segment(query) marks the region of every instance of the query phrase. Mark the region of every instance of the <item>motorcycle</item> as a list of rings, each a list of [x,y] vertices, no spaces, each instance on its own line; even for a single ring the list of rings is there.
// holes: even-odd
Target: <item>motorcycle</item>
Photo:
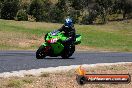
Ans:
[[[63,41],[67,39],[68,37],[65,36],[64,33],[63,33],[59,31],[52,31],[54,32],[50,32],[45,35],[45,43],[42,44],[36,52],[36,58],[38,59],[42,59],[46,57],[47,56],[54,57],[61,56],[63,58],[69,58],[74,53],[75,49],[75,45],[77,45],[81,43],[81,35],[77,34],[76,37],[76,42],[75,40],[74,44],[70,44],[65,52],[64,46],[61,41]]]

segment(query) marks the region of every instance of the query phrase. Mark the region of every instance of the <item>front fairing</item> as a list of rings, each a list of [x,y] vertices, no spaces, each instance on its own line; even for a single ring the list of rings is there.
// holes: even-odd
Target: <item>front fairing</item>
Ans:
[[[64,33],[58,31],[56,32],[50,32],[45,36],[46,38],[45,37],[46,42],[42,44],[45,46],[50,46],[51,48],[51,52],[54,52],[52,53],[54,57],[54,54],[56,56],[61,54],[61,53],[64,49],[64,48],[63,44],[59,41],[58,41],[59,40],[63,41],[67,39],[68,37],[65,36]],[[74,44],[76,45],[81,43],[81,35],[76,35],[76,40]],[[59,39],[55,42],[51,43],[47,41],[54,39],[57,39],[55,38]]]
[[[43,44],[45,45],[53,47],[51,48],[51,52],[52,51],[54,55],[58,55],[59,54],[63,51],[64,48],[63,43],[62,45],[60,41],[57,41],[53,43],[47,42],[49,41],[57,38],[57,39],[62,41],[68,38],[66,37],[64,37],[66,36],[62,33],[58,31],[56,32],[51,32],[47,34],[46,39],[46,43]]]
[[[52,32],[48,33],[48,35],[46,37],[46,41],[57,38],[58,40],[62,40],[62,41],[67,39],[67,37],[62,33],[58,31],[56,32]]]

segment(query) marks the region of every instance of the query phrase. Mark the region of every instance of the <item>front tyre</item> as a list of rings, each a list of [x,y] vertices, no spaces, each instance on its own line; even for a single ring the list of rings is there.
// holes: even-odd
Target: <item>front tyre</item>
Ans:
[[[38,59],[42,59],[46,57],[45,48],[45,46],[41,45],[43,46],[40,46],[38,50],[36,52],[36,58]]]

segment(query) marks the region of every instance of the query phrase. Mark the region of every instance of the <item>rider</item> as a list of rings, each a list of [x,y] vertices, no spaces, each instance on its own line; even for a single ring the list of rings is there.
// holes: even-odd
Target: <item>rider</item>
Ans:
[[[76,33],[72,19],[68,18],[66,18],[65,21],[64,25],[59,29],[57,30],[61,32],[63,31],[65,36],[69,37],[64,41],[61,42],[65,45],[64,46],[69,46],[67,45],[73,44],[76,39],[75,35],[76,37]],[[65,48],[66,48],[67,47],[65,47]]]

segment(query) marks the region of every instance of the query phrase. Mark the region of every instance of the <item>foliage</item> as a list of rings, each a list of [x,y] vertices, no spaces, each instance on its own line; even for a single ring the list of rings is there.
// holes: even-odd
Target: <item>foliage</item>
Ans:
[[[64,13],[61,9],[60,9],[55,6],[50,10],[49,15],[49,21],[52,22],[56,22],[54,23],[59,22],[63,22],[62,18],[63,20],[64,16],[63,12]]]
[[[128,13],[130,16],[132,12],[132,1],[130,0],[116,0],[114,4],[115,4],[113,7],[114,11],[113,9],[113,12],[122,13],[123,15],[123,19],[125,19]]]
[[[26,11],[28,15],[32,17],[37,21],[54,22],[63,22],[64,19],[69,16],[73,19],[75,23],[89,24],[98,23],[96,20],[100,20],[100,22],[104,24],[108,22],[110,18],[110,20],[112,20],[110,17],[116,14],[116,15],[114,18],[114,20],[116,20],[120,17],[117,15],[122,15],[122,19],[128,19],[132,18],[132,0],[58,0],[55,2],[51,0],[31,0],[27,1],[23,0],[0,0],[0,18],[5,19],[14,19],[14,18],[18,12],[19,14],[21,9],[25,10],[20,12],[23,13],[23,15],[24,15]],[[19,12],[18,11],[19,9]]]
[[[6,19],[13,20],[16,15],[17,12],[19,7],[18,4],[18,0],[11,1],[7,0],[2,3],[1,13],[1,17],[2,19]]]
[[[76,10],[82,10],[83,8],[83,1],[85,0],[69,0],[71,4],[71,8],[72,7]]]
[[[71,9],[70,11],[69,9],[69,13],[68,16],[71,17],[74,23],[80,23],[79,19],[80,15],[80,11],[78,10]]]
[[[1,13],[2,3],[0,1],[0,19],[1,17]]]
[[[36,21],[41,21],[42,20],[43,8],[42,10],[43,4],[42,0],[33,0],[30,5],[29,8],[28,13],[30,14],[28,15],[33,15],[36,19]]]
[[[20,21],[27,21],[28,20],[28,16],[25,10],[22,9],[18,11],[16,17],[17,20]]]

